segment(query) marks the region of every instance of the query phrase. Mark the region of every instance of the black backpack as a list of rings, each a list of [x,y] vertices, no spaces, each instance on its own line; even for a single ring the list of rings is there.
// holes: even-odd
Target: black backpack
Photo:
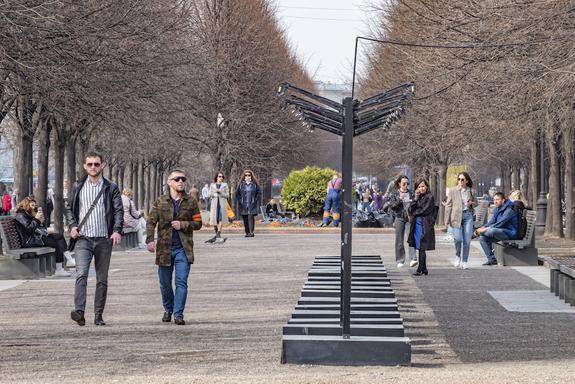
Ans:
[[[518,239],[523,239],[527,232],[527,221],[525,215],[526,208],[522,201],[517,200],[513,202],[511,207],[518,217],[518,224],[517,233]]]

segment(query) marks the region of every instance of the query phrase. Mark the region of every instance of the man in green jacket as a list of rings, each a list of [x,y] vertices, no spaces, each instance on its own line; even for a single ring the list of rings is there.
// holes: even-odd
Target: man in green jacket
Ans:
[[[201,216],[197,200],[185,193],[185,187],[186,177],[183,171],[176,169],[169,172],[167,182],[170,194],[161,196],[153,203],[147,222],[147,235],[146,244],[149,252],[156,252],[156,263],[158,267],[159,280],[164,310],[162,322],[170,322],[173,313],[175,325],[185,325],[183,314],[187,297],[187,282],[191,264],[194,262],[193,245],[193,231],[201,229],[202,223]],[[154,242],[154,233],[157,226],[158,240]],[[172,285],[174,272],[175,270],[175,294]]]

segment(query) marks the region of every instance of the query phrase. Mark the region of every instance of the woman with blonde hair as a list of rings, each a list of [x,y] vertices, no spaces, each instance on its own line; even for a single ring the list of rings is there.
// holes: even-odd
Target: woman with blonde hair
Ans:
[[[139,248],[143,249],[147,248],[145,241],[146,239],[146,221],[143,214],[137,210],[133,201],[133,193],[131,189],[125,188],[122,192],[122,199],[124,214],[124,223],[123,227],[129,229],[137,231]]]
[[[214,237],[206,241],[206,243],[224,242],[227,240],[221,237],[221,233],[222,225],[228,223],[229,221],[227,213],[227,200],[230,195],[229,187],[225,181],[225,175],[221,172],[217,172],[212,183],[211,184],[209,190],[209,194],[211,201],[209,225],[214,227],[215,233]]]
[[[43,224],[45,221],[44,213],[38,208],[34,199],[30,197],[26,197],[17,205],[15,219],[17,231],[21,241],[22,248],[47,247],[55,248],[56,260],[56,276],[70,276],[70,273],[66,272],[63,267],[64,257],[67,259],[67,266],[75,266],[75,261],[72,257],[72,253],[67,250],[67,245],[63,235],[53,233],[49,234]]]

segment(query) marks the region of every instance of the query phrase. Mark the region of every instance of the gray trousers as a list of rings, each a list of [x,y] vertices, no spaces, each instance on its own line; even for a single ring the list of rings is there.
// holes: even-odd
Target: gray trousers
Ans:
[[[87,288],[87,281],[91,262],[94,257],[94,261],[96,274],[96,286],[94,304],[94,311],[95,315],[99,315],[103,314],[107,296],[108,274],[111,259],[112,245],[112,240],[107,238],[101,237],[97,238],[81,237],[77,242],[74,249],[75,255],[77,276],[76,277],[74,297],[75,306],[75,310],[85,311]]]
[[[410,227],[410,222],[401,218],[395,218],[394,222],[395,236],[395,258],[397,263],[405,263],[405,234],[409,235]],[[410,260],[417,260],[415,248],[409,246],[409,256]]]

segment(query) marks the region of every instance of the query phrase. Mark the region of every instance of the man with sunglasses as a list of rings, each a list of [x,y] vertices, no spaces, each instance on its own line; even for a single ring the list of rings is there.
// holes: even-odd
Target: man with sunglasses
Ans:
[[[66,202],[66,220],[70,230],[70,237],[77,240],[74,248],[77,272],[74,297],[75,305],[75,310],[71,312],[71,318],[80,326],[86,325],[84,316],[86,301],[87,282],[90,265],[93,257],[96,271],[96,287],[94,305],[95,325],[104,326],[103,314],[107,296],[108,274],[113,246],[121,242],[124,214],[120,190],[116,184],[102,176],[104,166],[102,154],[90,152],[85,155],[83,167],[87,174],[84,178],[74,183],[70,197]]]
[[[173,313],[175,325],[185,325],[184,312],[187,297],[188,283],[188,277],[190,270],[190,265],[194,262],[193,243],[193,231],[199,230],[202,226],[202,220],[197,200],[189,196],[185,191],[186,176],[183,171],[176,169],[169,172],[167,182],[169,189],[169,193],[158,198],[152,205],[147,223],[147,247],[149,252],[155,252],[164,312],[162,322],[171,322]],[[175,271],[175,293],[172,284],[174,273]],[[157,241],[154,241],[154,233],[157,227]]]

